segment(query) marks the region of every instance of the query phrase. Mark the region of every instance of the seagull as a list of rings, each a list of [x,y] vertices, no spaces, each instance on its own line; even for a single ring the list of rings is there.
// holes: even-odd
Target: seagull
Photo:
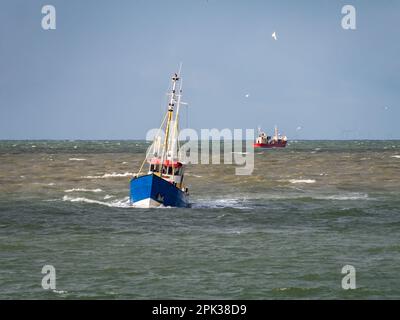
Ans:
[[[302,129],[302,128],[303,127],[299,126],[295,129],[298,131]]]
[[[245,97],[248,98],[249,96],[249,94],[246,94]]]
[[[272,34],[272,38],[275,40],[277,40],[277,36],[275,30]]]

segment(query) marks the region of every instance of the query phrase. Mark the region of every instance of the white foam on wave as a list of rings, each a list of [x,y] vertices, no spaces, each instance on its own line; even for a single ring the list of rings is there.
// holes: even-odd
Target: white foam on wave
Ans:
[[[300,184],[302,183],[311,184],[316,182],[316,180],[312,179],[292,179],[288,180],[290,183],[295,184]]]
[[[232,198],[230,199],[199,199],[192,203],[192,207],[195,208],[211,208],[215,209],[220,208],[225,208],[246,209],[250,209],[250,207],[243,205],[243,199],[240,199]]]
[[[203,176],[188,173],[186,173],[186,176],[190,176],[198,178],[201,178]]]
[[[69,161],[85,161],[88,159],[80,158],[69,158]]]
[[[360,193],[350,193],[348,194],[335,195],[325,196],[317,196],[313,197],[316,199],[325,200],[338,200],[342,201],[349,200],[362,200],[369,199],[369,198],[368,194]]]
[[[140,206],[136,206],[130,203],[130,201],[129,197],[126,197],[121,199],[117,199],[109,202],[91,199],[83,197],[72,197],[65,195],[62,200],[64,201],[68,201],[74,203],[78,203],[95,204],[109,207],[118,208],[141,208]],[[167,208],[172,208],[170,207],[161,205],[157,207],[154,209]]]
[[[67,294],[68,292],[69,291],[59,290],[55,290],[54,288],[53,292],[57,294]]]
[[[90,199],[83,197],[71,197],[67,195],[63,197],[63,201],[67,201],[75,203],[83,203],[94,204],[103,205],[109,207],[123,208],[127,208],[132,207],[129,200],[129,196],[122,199],[116,200],[114,200],[110,202],[101,201],[92,199]]]
[[[76,192],[92,192],[96,193],[103,192],[103,190],[98,188],[99,189],[94,189],[78,188],[71,188],[73,189],[68,189],[63,191],[67,193]]]
[[[127,177],[137,175],[134,173],[128,172],[122,173],[118,173],[114,172],[112,173],[106,173],[102,175],[94,176],[84,176],[81,178],[90,179],[101,179],[112,178]]]
[[[396,158],[400,159],[400,155],[393,155],[392,158]]]

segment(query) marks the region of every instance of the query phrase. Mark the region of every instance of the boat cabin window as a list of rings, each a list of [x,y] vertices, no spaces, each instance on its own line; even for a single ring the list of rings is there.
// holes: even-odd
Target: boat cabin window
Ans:
[[[176,168],[174,168],[171,166],[167,167],[163,167],[162,173],[164,174],[171,175],[182,175],[182,167]],[[151,170],[153,171],[152,168]]]
[[[150,167],[150,171],[154,172],[158,172],[159,170],[159,165],[153,164],[151,164]]]

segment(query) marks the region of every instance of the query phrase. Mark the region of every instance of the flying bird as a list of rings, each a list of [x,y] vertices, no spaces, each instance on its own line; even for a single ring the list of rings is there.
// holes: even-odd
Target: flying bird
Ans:
[[[249,94],[246,94],[245,97],[248,98],[249,96]]]
[[[277,40],[277,36],[275,30],[272,34],[272,38],[275,40]]]

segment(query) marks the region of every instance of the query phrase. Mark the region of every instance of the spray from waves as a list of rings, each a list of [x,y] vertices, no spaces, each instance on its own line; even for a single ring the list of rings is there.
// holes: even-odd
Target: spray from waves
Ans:
[[[71,197],[67,195],[63,197],[63,201],[67,201],[75,203],[79,203],[96,204],[105,206],[109,207],[122,208],[130,208],[131,206],[129,199],[129,197],[124,197],[126,198],[114,200],[110,202],[101,201],[90,199],[83,197]]]
[[[76,197],[64,196],[62,200],[64,201],[68,201],[74,203],[94,204],[99,205],[115,208],[142,208],[144,207],[136,206],[131,204],[130,201],[129,197],[126,197],[122,199],[118,199],[108,202],[91,199],[83,197]],[[166,208],[164,209],[172,208],[170,207],[161,205],[153,209],[161,209]]]
[[[96,193],[103,192],[103,190],[98,188],[99,189],[93,189],[77,188],[74,188],[70,189],[64,190],[65,193],[80,192],[91,192]]]
[[[81,178],[88,179],[102,179],[113,178],[128,177],[137,175],[134,173],[128,172],[122,173],[118,173],[114,172],[112,173],[106,173],[102,175],[94,176],[84,176]]]
[[[69,158],[69,161],[85,161],[88,159],[80,158]]]

